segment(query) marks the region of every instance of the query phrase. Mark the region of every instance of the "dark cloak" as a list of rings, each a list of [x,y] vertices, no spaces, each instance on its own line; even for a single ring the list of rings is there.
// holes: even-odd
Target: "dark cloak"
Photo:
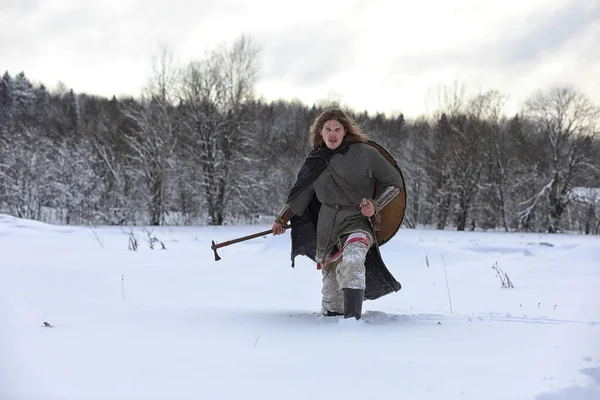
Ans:
[[[307,208],[301,216],[294,215],[290,220],[291,226],[291,255],[292,267],[295,266],[295,256],[304,255],[316,262],[317,238],[317,224],[321,203],[314,194]],[[401,285],[388,270],[381,256],[378,244],[376,240],[368,251],[365,262],[366,280],[365,299],[373,300],[401,289]],[[349,146],[358,142],[345,142],[334,151],[324,146],[312,150],[298,173],[297,179],[288,196],[288,202],[304,189],[317,179],[326,168],[329,160],[333,154],[339,153],[344,154],[348,151]]]

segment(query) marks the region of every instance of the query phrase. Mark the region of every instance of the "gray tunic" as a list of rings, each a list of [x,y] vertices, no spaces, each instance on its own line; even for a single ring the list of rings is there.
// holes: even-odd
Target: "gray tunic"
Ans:
[[[317,230],[317,251],[316,258],[318,262],[322,262],[332,255],[340,248],[345,236],[355,231],[365,231],[374,238],[371,222],[368,218],[362,215],[359,206],[363,198],[372,199],[376,182],[384,186],[394,186],[402,189],[402,178],[398,171],[372,146],[363,143],[359,143],[350,146],[346,154],[337,153],[332,156],[326,169],[314,182],[300,193],[287,205],[295,215],[302,215],[316,192],[317,199],[322,203],[319,215]],[[334,205],[355,206],[351,209],[339,209]]]

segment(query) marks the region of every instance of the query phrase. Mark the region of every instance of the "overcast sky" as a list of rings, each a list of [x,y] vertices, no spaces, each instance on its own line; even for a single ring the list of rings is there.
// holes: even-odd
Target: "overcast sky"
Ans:
[[[218,44],[228,44],[246,33],[260,49],[260,79],[256,88],[257,94],[267,99],[298,99],[308,105],[327,99],[334,99],[358,111],[394,113],[401,111],[410,116],[431,112],[438,87],[458,81],[474,93],[494,88],[509,96],[507,112],[512,113],[534,91],[555,85],[572,84],[600,106],[600,0],[372,0],[308,0],[296,1],[270,0],[0,0],[0,74],[7,70],[12,76],[23,70],[33,82],[40,82],[51,88],[61,81],[76,91],[107,96],[126,94],[138,96],[150,75],[152,56],[158,54],[161,43],[166,43],[181,64],[200,59]]]

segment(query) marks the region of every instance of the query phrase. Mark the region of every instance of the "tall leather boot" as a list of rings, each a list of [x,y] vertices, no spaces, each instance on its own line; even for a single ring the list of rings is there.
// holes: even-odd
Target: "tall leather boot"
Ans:
[[[344,318],[349,318],[354,317],[358,321],[361,317],[362,311],[362,306],[364,294],[364,289],[355,289],[343,288],[344,296]]]

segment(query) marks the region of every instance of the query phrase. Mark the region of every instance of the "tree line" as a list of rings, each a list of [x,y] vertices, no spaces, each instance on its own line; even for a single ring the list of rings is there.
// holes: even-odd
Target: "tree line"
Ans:
[[[42,84],[32,84],[23,71],[13,76],[7,70],[0,80],[0,211],[20,217],[65,224],[154,225],[213,225],[270,222],[283,203],[309,148],[308,131],[313,120],[331,104],[305,105],[296,101],[264,101],[256,97],[254,88],[259,75],[258,48],[245,35],[226,46],[217,48],[202,59],[178,67],[165,47],[153,61],[154,75],[141,96],[112,98],[77,93],[62,86],[50,91]],[[501,112],[506,97],[495,90],[468,97],[456,86],[439,93],[440,107],[432,114],[406,120],[402,114],[390,116],[347,110],[371,139],[386,147],[398,162],[405,178],[408,202],[404,227],[428,226],[440,229],[552,232],[569,231],[600,234],[600,148],[598,107],[574,87],[553,87],[532,94],[519,113],[508,117]]]

